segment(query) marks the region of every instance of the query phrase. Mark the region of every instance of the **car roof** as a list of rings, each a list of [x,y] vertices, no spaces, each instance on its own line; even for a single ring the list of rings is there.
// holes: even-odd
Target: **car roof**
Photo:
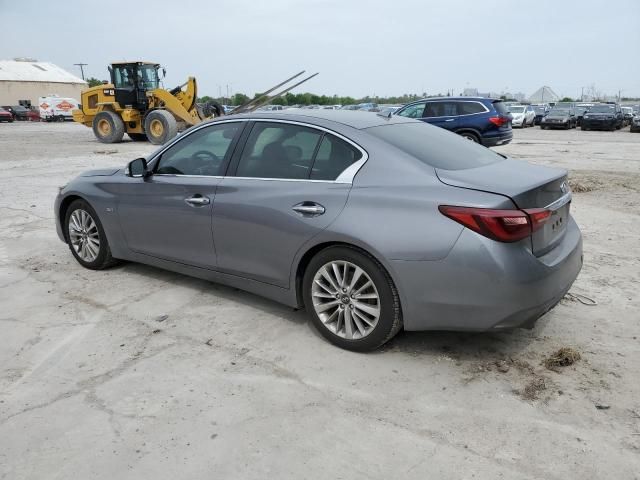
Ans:
[[[370,112],[347,110],[313,109],[292,109],[282,110],[284,111],[260,112],[256,112],[223,116],[213,120],[214,123],[217,120],[242,119],[272,119],[305,122],[313,122],[313,120],[327,121],[342,124],[357,129],[364,129],[382,125],[406,123],[415,123],[420,121],[398,116],[386,117]]]

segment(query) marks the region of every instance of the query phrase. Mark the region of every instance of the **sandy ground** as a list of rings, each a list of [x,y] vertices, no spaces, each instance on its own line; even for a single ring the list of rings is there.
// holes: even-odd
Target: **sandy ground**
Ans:
[[[0,479],[266,479],[340,478],[349,479],[640,479],[640,257],[640,135],[628,131],[604,132],[517,130],[513,143],[498,150],[534,162],[568,168],[576,192],[572,210],[584,234],[585,267],[571,291],[597,300],[597,307],[566,299],[538,322],[536,329],[487,334],[402,333],[378,353],[354,354],[330,346],[308,324],[304,315],[250,294],[141,265],[127,264],[100,273],[82,269],[54,233],[52,205],[58,186],[87,168],[120,165],[153,149],[149,144],[130,142],[106,146],[95,141],[90,130],[74,124],[0,124]],[[572,365],[549,371],[541,362],[558,348],[568,346],[578,351],[582,358]]]

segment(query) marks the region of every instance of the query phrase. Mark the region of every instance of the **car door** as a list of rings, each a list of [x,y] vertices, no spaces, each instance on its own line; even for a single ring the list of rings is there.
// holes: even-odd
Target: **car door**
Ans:
[[[252,123],[241,151],[235,153],[229,173],[219,184],[213,209],[213,229],[219,270],[228,273],[286,288],[290,287],[290,272],[293,259],[303,244],[327,227],[341,212],[346,202],[351,186],[352,173],[367,157],[362,149],[337,135],[316,127],[293,122],[263,120]]]
[[[205,126],[185,135],[154,159],[151,166],[152,174],[146,178],[127,178],[120,188],[118,211],[118,217],[128,247],[135,252],[199,267],[215,268],[216,260],[212,229],[212,208],[216,190],[228,165],[233,149],[244,123],[240,122],[229,122]]]
[[[433,125],[450,130],[456,130],[458,126],[458,111],[456,102],[450,101],[434,101],[426,103],[423,120]]]

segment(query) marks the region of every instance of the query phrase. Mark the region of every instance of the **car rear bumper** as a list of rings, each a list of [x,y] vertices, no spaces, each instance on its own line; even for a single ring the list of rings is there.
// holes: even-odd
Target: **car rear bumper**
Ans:
[[[481,140],[481,144],[488,147],[503,145],[510,143],[513,137],[513,133],[512,129],[507,131],[500,131],[496,133],[487,133],[483,134]]]
[[[561,244],[542,257],[535,257],[525,245],[528,240],[513,244],[506,244],[493,241],[465,229],[447,258],[440,261],[424,262],[394,261],[392,267],[401,296],[405,330],[455,330],[474,331],[531,326],[541,316],[554,306],[570,288],[582,268],[582,240],[580,230],[572,218]]]
[[[560,128],[565,129],[569,126],[571,126],[571,122],[541,122],[540,125],[541,127],[552,128]]]

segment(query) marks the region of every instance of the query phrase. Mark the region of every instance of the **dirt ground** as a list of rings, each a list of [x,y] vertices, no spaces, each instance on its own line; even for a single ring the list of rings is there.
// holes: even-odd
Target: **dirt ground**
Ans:
[[[307,323],[305,314],[236,290],[141,265],[127,264],[100,273],[81,268],[55,234],[52,205],[58,187],[85,169],[121,165],[154,149],[147,143],[99,144],[88,128],[73,124],[0,124],[0,479],[314,479],[318,478],[371,479],[640,479],[640,134],[617,132],[545,131],[535,128],[514,131],[514,142],[496,150],[537,163],[568,168],[575,193],[572,211],[584,235],[585,265],[571,292],[597,301],[595,307],[582,304],[578,295],[565,300],[539,321],[535,329],[485,334],[431,332],[403,333],[377,353],[355,354],[332,347]],[[571,347],[580,357],[572,365],[545,367],[544,361],[562,347]]]

